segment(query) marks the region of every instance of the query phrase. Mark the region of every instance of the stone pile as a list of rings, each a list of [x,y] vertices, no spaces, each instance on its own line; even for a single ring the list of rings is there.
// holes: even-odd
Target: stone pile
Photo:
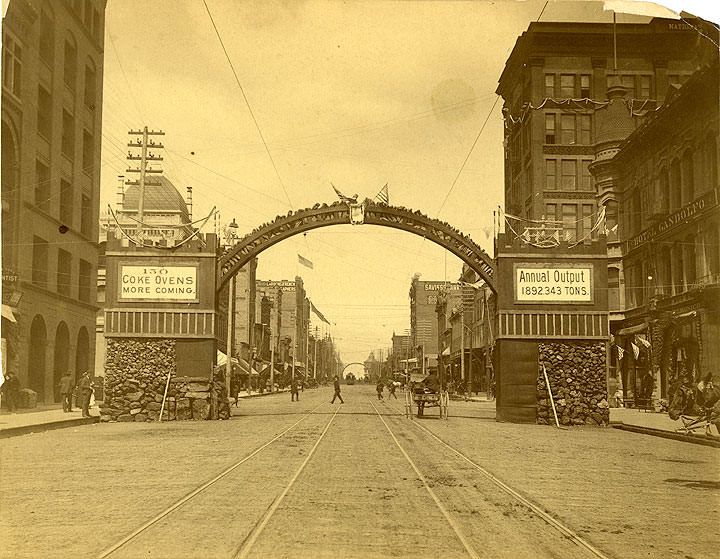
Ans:
[[[177,377],[175,369],[175,344],[173,339],[119,339],[108,339],[106,363],[104,400],[100,407],[101,421],[138,422],[159,420],[168,374],[170,379],[162,420],[191,420],[226,419],[230,416],[224,384],[219,380],[213,380],[203,377]]]
[[[564,425],[607,425],[609,421],[609,406],[607,398],[606,375],[606,355],[604,342],[539,343],[539,371],[537,383],[537,424],[555,424],[549,395],[543,373],[543,363],[547,372],[554,399],[559,422]]]

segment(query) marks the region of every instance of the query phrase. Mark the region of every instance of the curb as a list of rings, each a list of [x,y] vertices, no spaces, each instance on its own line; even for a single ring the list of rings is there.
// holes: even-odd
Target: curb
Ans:
[[[89,418],[83,418],[71,419],[45,423],[7,428],[0,430],[0,439],[23,435],[76,426],[98,423],[101,418],[93,416]]]
[[[720,448],[720,440],[711,439],[698,435],[688,435],[681,433],[646,427],[642,427],[620,423],[615,423],[610,425],[613,428],[630,432],[643,434],[695,444],[717,448]]]

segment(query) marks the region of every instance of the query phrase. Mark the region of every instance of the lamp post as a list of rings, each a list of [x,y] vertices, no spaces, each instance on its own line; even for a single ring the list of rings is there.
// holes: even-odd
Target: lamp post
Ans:
[[[227,321],[226,354],[226,371],[225,380],[227,395],[229,400],[231,390],[232,358],[232,353],[234,336],[233,327],[234,305],[235,277],[233,276],[228,284],[228,298]],[[238,237],[237,232],[238,226],[234,217],[232,221],[225,230],[226,246],[232,246],[236,241]]]

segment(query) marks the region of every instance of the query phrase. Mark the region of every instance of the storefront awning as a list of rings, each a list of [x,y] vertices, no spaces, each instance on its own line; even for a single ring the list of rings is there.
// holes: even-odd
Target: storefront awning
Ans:
[[[620,330],[616,333],[616,336],[624,336],[637,334],[647,330],[648,326],[647,322],[642,323],[642,324],[630,327],[624,328]]]
[[[1,310],[2,316],[2,318],[4,318],[8,320],[13,323],[16,323],[17,321],[14,314],[12,310],[8,305],[2,304]]]

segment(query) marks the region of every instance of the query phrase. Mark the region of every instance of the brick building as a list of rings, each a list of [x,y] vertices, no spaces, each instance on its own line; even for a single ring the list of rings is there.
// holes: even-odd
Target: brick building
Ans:
[[[93,369],[95,345],[96,285],[100,164],[105,0],[74,1],[12,0],[3,19],[2,110],[2,176],[3,354],[9,370],[17,371],[21,385],[37,391],[39,403],[59,402],[58,380],[68,370],[75,374]]]

